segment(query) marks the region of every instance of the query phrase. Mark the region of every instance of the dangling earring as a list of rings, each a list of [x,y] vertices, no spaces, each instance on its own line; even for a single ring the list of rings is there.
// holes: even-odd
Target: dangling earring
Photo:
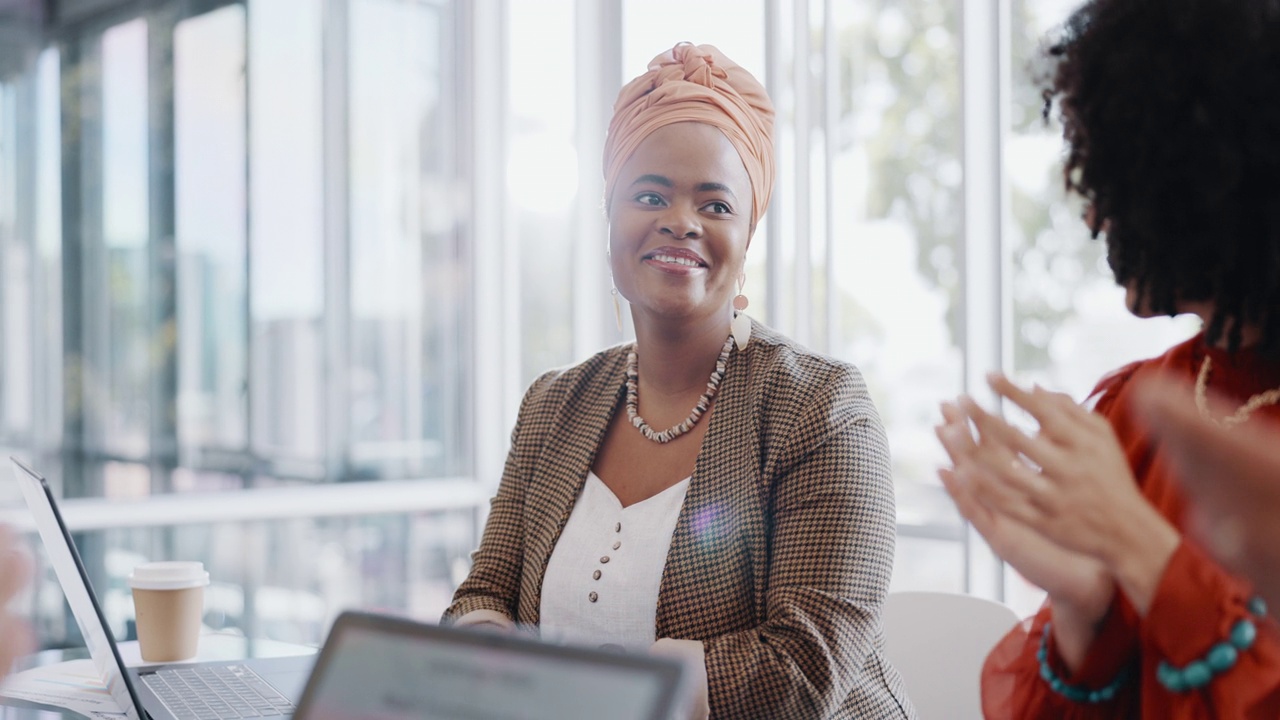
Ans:
[[[739,294],[731,301],[735,311],[731,324],[731,332],[738,350],[744,350],[749,341],[751,333],[751,322],[750,317],[746,315],[745,311],[748,306],[748,299],[742,292],[745,281],[745,273],[739,278]]]
[[[614,287],[611,292],[617,328],[620,333],[623,332],[622,312],[617,289]]]

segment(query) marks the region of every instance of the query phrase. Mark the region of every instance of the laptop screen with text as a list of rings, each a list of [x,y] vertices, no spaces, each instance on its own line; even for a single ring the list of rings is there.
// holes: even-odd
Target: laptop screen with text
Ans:
[[[673,662],[642,656],[624,656],[591,649],[555,646],[528,639],[428,625],[348,612],[333,627],[295,720],[427,720],[436,718],[454,720],[566,720],[607,717],[611,720],[657,720],[669,716],[680,678],[680,667]]]

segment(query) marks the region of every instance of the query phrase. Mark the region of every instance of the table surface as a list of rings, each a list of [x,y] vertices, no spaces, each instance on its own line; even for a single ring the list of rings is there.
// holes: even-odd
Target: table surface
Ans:
[[[262,639],[249,639],[236,635],[224,633],[214,633],[201,636],[199,652],[194,661],[229,660],[314,654],[318,648],[298,644]],[[84,720],[85,716],[73,712],[0,696],[0,720]],[[83,648],[65,650],[49,650],[33,654],[22,659],[15,665],[15,671],[66,661],[87,658],[87,650]],[[143,664],[139,655],[136,641],[119,643],[120,652],[126,664],[131,667]]]

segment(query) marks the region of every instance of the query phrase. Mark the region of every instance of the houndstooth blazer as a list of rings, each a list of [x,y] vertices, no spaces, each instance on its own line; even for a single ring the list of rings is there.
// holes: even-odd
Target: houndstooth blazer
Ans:
[[[756,323],[748,347],[731,355],[672,540],[661,583],[656,618],[656,636],[703,641],[712,718],[916,718],[900,678],[884,657],[880,613],[892,571],[895,539],[894,497],[886,438],[860,373],[853,366],[812,353]],[[538,624],[544,572],[624,391],[626,345],[603,351],[575,367],[542,375],[526,393],[512,436],[512,446],[470,574],[457,591],[445,621],[481,608],[499,611],[519,623]]]

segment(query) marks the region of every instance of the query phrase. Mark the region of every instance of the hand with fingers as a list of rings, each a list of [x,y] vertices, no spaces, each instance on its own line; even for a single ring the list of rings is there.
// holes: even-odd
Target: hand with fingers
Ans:
[[[16,658],[33,650],[33,639],[27,624],[20,618],[9,613],[6,608],[10,602],[26,585],[32,573],[32,562],[30,556],[21,548],[12,532],[0,525],[0,678],[7,673]]]
[[[987,493],[1006,513],[1038,530],[1058,545],[1100,560],[1139,614],[1146,614],[1164,569],[1180,542],[1180,533],[1144,498],[1113,429],[1106,419],[1076,404],[1069,396],[1037,388],[1025,390],[998,373],[989,377],[992,390],[1026,412],[1039,424],[1038,432],[1031,436],[965,398],[961,406],[977,428],[981,445],[989,445],[994,449],[977,457],[989,470],[998,471],[999,487]],[[1009,457],[1027,461],[1011,463]]]
[[[935,430],[954,467],[939,469],[939,476],[963,516],[986,540],[993,550],[1024,577],[1047,592],[1054,610],[1055,620],[1054,633],[1059,652],[1067,666],[1073,668],[1081,662],[1093,638],[1093,630],[1107,612],[1115,591],[1115,583],[1102,562],[1083,553],[1066,548],[1045,536],[1036,526],[1019,519],[1005,509],[1009,503],[1016,502],[1016,494],[1006,487],[1006,475],[1024,477],[1034,473],[1021,459],[1000,445],[974,437],[967,414],[956,405],[943,402],[942,411],[944,422]]]

